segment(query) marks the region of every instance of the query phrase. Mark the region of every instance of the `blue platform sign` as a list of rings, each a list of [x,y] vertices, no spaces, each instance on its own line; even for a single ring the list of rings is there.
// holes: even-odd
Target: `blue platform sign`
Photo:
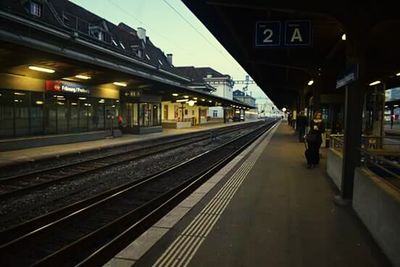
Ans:
[[[281,46],[281,22],[279,21],[259,21],[261,22],[256,22],[256,46],[259,47],[277,47]]]
[[[310,21],[302,20],[299,20],[295,21],[286,21],[285,24],[285,41],[284,45],[287,46],[291,46],[302,47],[311,46],[312,40],[312,36],[311,23]]]
[[[349,84],[357,80],[358,78],[358,65],[350,65],[346,70],[339,74],[336,81],[336,89],[340,88]]]

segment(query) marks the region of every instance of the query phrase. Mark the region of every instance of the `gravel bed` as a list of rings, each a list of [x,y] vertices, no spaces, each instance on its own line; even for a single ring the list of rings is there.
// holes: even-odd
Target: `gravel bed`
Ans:
[[[94,174],[83,175],[77,179],[64,181],[45,189],[39,190],[31,194],[9,199],[0,203],[0,232],[12,226],[71,204],[83,199],[91,197],[117,186],[151,175],[176,164],[192,158],[192,157],[224,143],[236,136],[252,130],[252,126],[247,129],[241,130],[228,134],[219,137],[213,141],[207,140],[175,149],[170,151],[148,157],[119,166],[113,167]]]
[[[150,141],[147,140],[143,141],[136,141],[131,144],[123,145],[117,145],[116,147],[112,147],[89,151],[81,153],[75,153],[58,157],[56,160],[49,158],[51,159],[40,160],[36,162],[28,162],[19,164],[17,168],[15,166],[5,167],[1,169],[0,175],[0,179],[25,173],[33,171],[37,171],[60,166],[67,164],[78,163],[86,160],[93,159],[105,156],[119,154],[131,150],[138,149],[164,143],[173,140],[177,140],[188,137],[188,135],[184,136],[179,136],[171,137],[171,139],[158,139]]]

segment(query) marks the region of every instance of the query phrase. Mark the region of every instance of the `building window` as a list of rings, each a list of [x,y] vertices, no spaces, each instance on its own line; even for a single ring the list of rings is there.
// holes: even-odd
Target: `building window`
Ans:
[[[42,13],[42,5],[34,1],[31,1],[30,4],[30,13],[35,16],[40,17],[41,17]]]
[[[214,118],[218,117],[218,110],[213,110],[213,116]]]

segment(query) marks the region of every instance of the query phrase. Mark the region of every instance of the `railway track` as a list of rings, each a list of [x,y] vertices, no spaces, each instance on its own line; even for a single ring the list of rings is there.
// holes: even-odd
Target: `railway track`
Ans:
[[[206,132],[188,136],[183,138],[179,138],[162,144],[150,144],[146,146],[116,153],[109,155],[92,158],[73,163],[31,172],[10,177],[0,179],[0,200],[13,196],[12,197],[49,186],[67,179],[71,179],[86,174],[97,172],[114,166],[123,164],[146,157],[205,140],[210,138],[210,132]],[[237,125],[235,126],[214,130],[218,136],[231,133],[239,130],[248,128],[250,125]],[[251,127],[258,125],[258,123],[253,123]]]
[[[256,130],[209,151],[195,157],[185,162],[154,175],[116,189],[111,190],[108,194],[104,193],[94,198],[77,203],[75,207],[71,206],[57,212],[57,216],[49,213],[50,219],[43,216],[33,224],[20,225],[18,229],[14,229],[14,237],[11,231],[0,233],[1,240],[8,240],[0,246],[0,256],[3,260],[2,266],[96,266],[102,264],[144,231],[157,220],[169,211],[176,203],[184,198],[236,155],[273,125],[273,122],[258,127]],[[18,237],[17,232],[21,233]]]

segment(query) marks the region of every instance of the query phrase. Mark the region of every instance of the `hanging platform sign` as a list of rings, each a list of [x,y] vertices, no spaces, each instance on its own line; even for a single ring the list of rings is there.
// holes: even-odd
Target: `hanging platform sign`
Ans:
[[[357,80],[358,78],[358,65],[352,65],[349,67],[343,72],[339,75],[336,81],[336,89],[340,88],[349,84]]]
[[[312,45],[312,33],[311,22],[306,20],[290,20],[288,21],[262,21],[256,22],[255,41],[255,46],[258,47],[308,47]]]
[[[45,90],[47,91],[60,92],[66,93],[81,94],[90,94],[90,90],[88,88],[84,88],[82,85],[74,83],[62,81],[45,80]]]

